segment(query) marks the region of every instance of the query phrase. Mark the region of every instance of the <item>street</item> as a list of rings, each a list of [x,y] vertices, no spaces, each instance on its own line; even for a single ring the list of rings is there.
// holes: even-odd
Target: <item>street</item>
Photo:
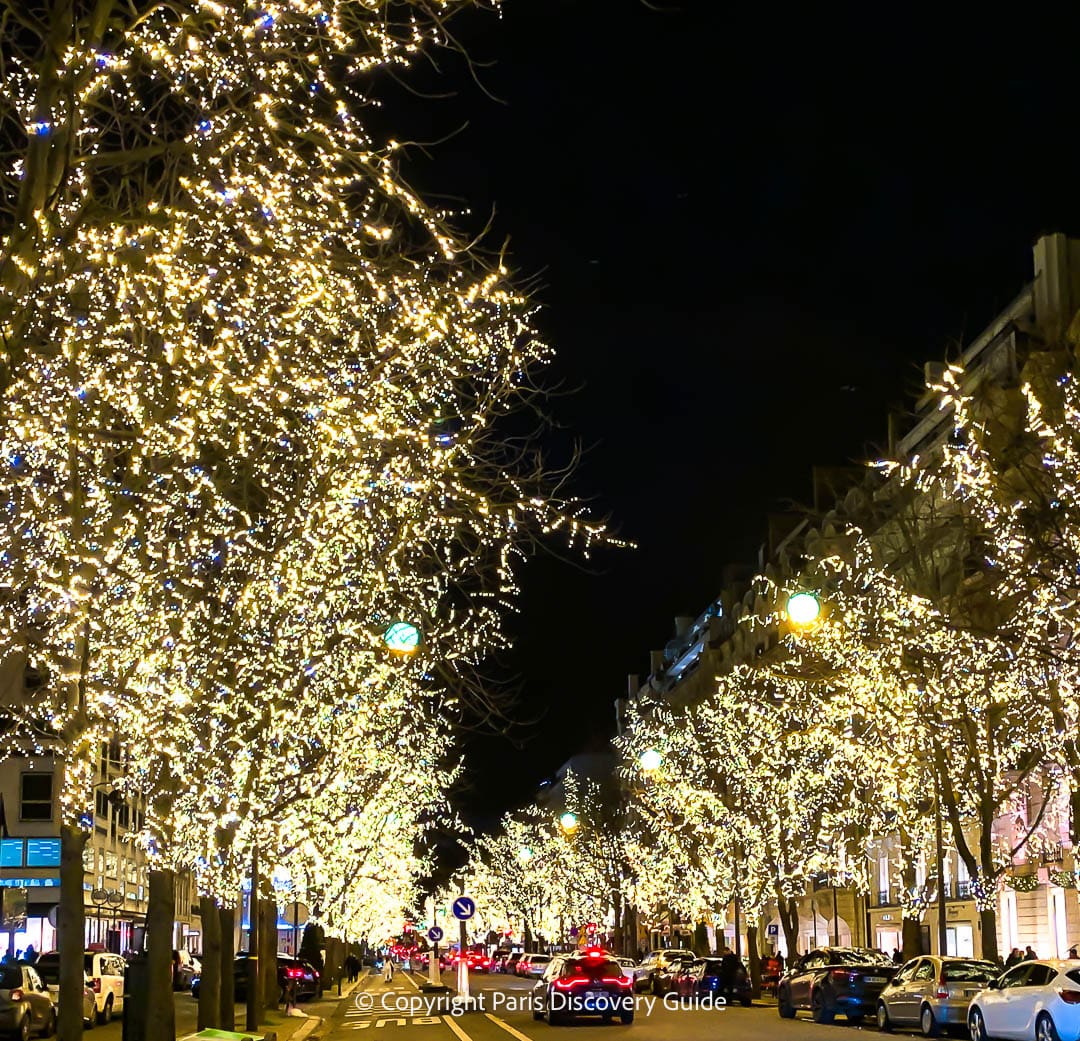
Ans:
[[[817,1025],[802,1017],[793,1021],[780,1020],[772,1003],[743,1008],[696,1010],[666,1006],[661,1000],[639,996],[633,1025],[606,1025],[595,1019],[566,1027],[534,1021],[531,1011],[522,1007],[534,981],[499,975],[471,976],[470,988],[483,1004],[482,1010],[451,1016],[435,1003],[438,999],[422,994],[413,978],[399,972],[391,986],[374,977],[367,977],[350,1001],[343,1001],[335,1016],[330,1014],[320,1035],[333,1041],[352,1041],[360,1031],[363,1039],[423,1034],[417,1041],[506,1041],[511,1037],[521,1041],[540,1041],[549,1037],[596,1038],[628,1037],[638,1041],[684,1041],[689,1038],[715,1041],[840,1041],[858,1031],[878,1033],[873,1025],[854,1027],[840,1021],[830,1026]],[[446,973],[443,981],[453,986],[452,974]]]

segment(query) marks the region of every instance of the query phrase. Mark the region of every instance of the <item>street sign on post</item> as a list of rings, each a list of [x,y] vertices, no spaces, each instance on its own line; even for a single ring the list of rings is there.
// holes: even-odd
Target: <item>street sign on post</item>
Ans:
[[[463,922],[472,918],[476,912],[475,900],[467,896],[460,896],[454,900],[452,907],[453,916]]]
[[[466,922],[476,914],[476,904],[472,898],[462,895],[453,901],[451,910],[455,918],[459,919],[459,950],[458,973],[458,991],[459,999],[467,1002],[470,998],[467,954],[468,942]]]
[[[778,937],[779,933],[779,924],[767,924],[767,936],[772,937]]]
[[[442,940],[444,935],[443,931],[439,926],[434,926],[428,930],[427,934],[428,938],[431,942],[436,943]]]

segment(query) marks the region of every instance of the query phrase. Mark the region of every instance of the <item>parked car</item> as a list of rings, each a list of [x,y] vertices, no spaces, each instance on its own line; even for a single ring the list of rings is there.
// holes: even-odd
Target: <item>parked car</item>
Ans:
[[[637,986],[638,990],[650,990],[657,995],[663,995],[673,990],[675,977],[684,964],[688,964],[695,960],[695,952],[682,948],[668,948],[650,951],[641,962],[641,967],[644,971],[639,977]]]
[[[279,952],[277,956],[277,983],[282,989],[289,984],[295,985],[295,995],[298,1001],[315,997],[319,988],[319,972],[304,960]],[[246,1000],[249,961],[247,952],[240,952],[234,962],[234,996],[237,1001]],[[193,988],[193,996],[198,996],[198,990]]]
[[[59,1002],[59,963],[57,958],[43,962],[40,958],[31,965],[36,970],[48,989],[54,1008]],[[84,972],[83,1011],[83,1020],[84,1030],[92,1029],[97,1019],[96,1001],[95,994],[91,986],[89,975]]]
[[[875,1014],[880,993],[901,968],[878,950],[836,947],[815,950],[795,960],[777,988],[778,1011],[781,1018],[793,1018],[799,1009],[807,1009],[816,1023],[831,1023],[838,1013],[846,1016],[848,1022],[859,1023],[868,1014]]]
[[[201,974],[201,964],[188,950],[173,950],[173,989],[177,991],[191,989],[193,978]]]
[[[624,1025],[634,1020],[634,1002],[632,982],[608,952],[601,950],[589,950],[584,953],[556,956],[548,961],[533,990],[533,1019],[547,1019],[549,1024],[569,1023],[581,1016],[599,1016],[607,1023],[617,1016]]]
[[[740,959],[733,953],[722,957],[697,959],[692,962],[684,962],[675,975],[673,989],[684,999],[705,996],[723,997],[729,1005],[737,1002],[748,1008],[752,1003],[752,986],[749,974]]]
[[[1080,960],[1034,960],[1015,965],[972,997],[967,1020],[972,1041],[985,1041],[989,1038],[1046,1041],[1078,1041],[1080,1037]]]
[[[550,955],[544,954],[536,953],[525,956],[528,960],[523,959],[518,962],[519,975],[525,978],[535,977],[536,978],[542,977],[547,969],[552,959]],[[522,968],[522,962],[526,963]]]
[[[120,955],[98,950],[84,951],[84,969],[95,998],[95,1012],[98,1024],[109,1023],[114,1015],[122,1013],[124,1000],[124,980],[127,964]],[[41,954],[34,965],[38,972],[47,978],[59,982],[59,952],[54,951]]]
[[[11,963],[0,966],[0,1030],[22,1041],[27,1041],[33,1035],[50,1038],[56,1031],[56,1011],[47,986],[32,965]]]
[[[517,975],[516,968],[519,961],[524,956],[524,952],[512,952],[506,959],[500,971],[507,974]]]
[[[941,1028],[966,1027],[968,1009],[971,999],[1002,973],[993,962],[957,957],[925,956],[906,962],[882,991],[877,1004],[877,1021],[880,1031],[888,1031],[894,1026],[918,1025],[925,1037],[935,1036]]]
[[[469,971],[479,973],[488,973],[491,969],[492,959],[484,953],[475,951],[467,953],[467,960]]]
[[[620,956],[616,956],[614,960],[618,963],[624,974],[630,978],[636,991],[638,980],[642,977],[647,974],[647,970],[633,958]]]
[[[493,957],[490,971],[493,973],[505,973],[507,970],[507,963],[514,956],[513,952],[507,951],[497,951]]]

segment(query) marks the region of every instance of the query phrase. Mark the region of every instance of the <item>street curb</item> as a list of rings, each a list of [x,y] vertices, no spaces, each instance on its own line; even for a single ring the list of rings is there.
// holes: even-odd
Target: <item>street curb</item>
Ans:
[[[317,1029],[326,1021],[321,1017],[309,1017],[307,1022],[303,1023],[293,1032],[289,1036],[287,1041],[304,1041]]]

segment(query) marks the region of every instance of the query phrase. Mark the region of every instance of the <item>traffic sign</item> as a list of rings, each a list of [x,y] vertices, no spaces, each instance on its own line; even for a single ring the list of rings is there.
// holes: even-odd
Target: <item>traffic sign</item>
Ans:
[[[437,926],[433,926],[428,930],[427,935],[428,938],[431,942],[436,943],[442,940],[444,935],[443,930]]]
[[[474,900],[467,896],[460,896],[453,901],[452,910],[454,917],[462,921],[470,920],[476,913],[476,905]]]
[[[774,923],[775,924],[767,924],[767,936],[774,937],[779,935],[779,925]]]

